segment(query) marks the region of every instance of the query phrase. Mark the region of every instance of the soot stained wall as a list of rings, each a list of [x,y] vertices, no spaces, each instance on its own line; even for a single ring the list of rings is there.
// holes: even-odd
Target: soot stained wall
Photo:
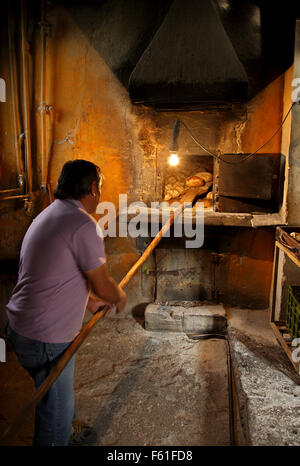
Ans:
[[[118,204],[118,194],[127,193],[129,201],[142,199],[149,203],[153,200],[159,200],[161,193],[161,168],[167,156],[174,119],[180,118],[185,120],[200,141],[214,151],[220,149],[225,152],[249,152],[256,149],[281,122],[285,76],[280,75],[261,90],[238,112],[221,113],[216,111],[174,112],[157,112],[151,108],[132,106],[126,86],[129,71],[141,50],[125,49],[124,36],[130,46],[134,43],[133,38],[140,37],[139,45],[149,39],[159,24],[167,6],[150,15],[149,23],[139,11],[128,18],[118,9],[127,2],[103,2],[105,15],[95,12],[93,2],[88,6],[78,3],[70,5],[55,4],[48,10],[47,17],[50,27],[46,50],[46,101],[53,106],[47,118],[47,152],[49,172],[48,177],[51,192],[54,187],[63,164],[68,160],[85,158],[100,165],[106,175],[101,199]],[[232,304],[266,306],[272,266],[273,237],[269,230],[261,229],[246,231],[231,229],[234,238],[223,259],[219,258],[218,299],[232,301]],[[34,175],[33,212],[31,216],[24,212],[23,203],[19,201],[2,202],[0,206],[1,219],[0,232],[1,241],[0,252],[3,274],[8,260],[17,261],[23,236],[33,216],[48,204],[49,200],[45,192],[40,191],[41,171],[40,116],[38,111],[40,86],[40,50],[39,31],[36,27],[30,41],[32,102],[31,113],[33,130]],[[121,279],[141,254],[130,240],[117,238],[106,240],[109,267],[115,279]],[[130,297],[127,312],[141,303],[153,301],[155,293],[152,277],[140,272],[132,281],[127,289]],[[199,153],[199,149],[189,138],[187,134],[181,133],[179,142],[186,153]],[[268,152],[281,153],[281,138],[280,133],[269,143]],[[242,246],[234,250],[234,244],[250,240],[250,247],[244,255]],[[217,298],[209,283],[204,291],[209,299]],[[123,59],[118,61],[112,57],[115,47],[122,52]],[[1,141],[1,152],[10,159],[11,155]],[[145,11],[153,11],[146,1]],[[1,104],[0,112],[5,112],[5,104]],[[1,170],[7,170],[5,164],[1,162]],[[217,243],[213,252],[219,255]],[[223,233],[220,229],[217,236],[221,238]],[[243,277],[237,283],[236,276]],[[265,246],[270,253],[265,255]]]

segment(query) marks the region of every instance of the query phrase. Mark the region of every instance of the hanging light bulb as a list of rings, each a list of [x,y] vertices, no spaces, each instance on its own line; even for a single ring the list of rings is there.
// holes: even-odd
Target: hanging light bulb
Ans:
[[[170,153],[170,155],[168,161],[171,166],[177,166],[179,163],[179,159],[177,153],[173,152],[174,153]]]
[[[177,166],[179,163],[179,159],[177,154],[178,148],[178,139],[180,124],[180,120],[176,120],[174,123],[173,128],[172,141],[169,149],[170,151],[170,155],[168,161],[171,166]]]

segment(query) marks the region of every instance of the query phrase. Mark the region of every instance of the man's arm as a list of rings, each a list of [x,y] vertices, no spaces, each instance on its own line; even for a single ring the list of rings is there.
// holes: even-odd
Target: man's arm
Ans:
[[[84,272],[95,294],[102,300],[111,304],[115,304],[117,313],[119,313],[125,308],[126,302],[126,294],[113,279],[108,273],[106,264],[104,264],[99,267],[90,271]]]

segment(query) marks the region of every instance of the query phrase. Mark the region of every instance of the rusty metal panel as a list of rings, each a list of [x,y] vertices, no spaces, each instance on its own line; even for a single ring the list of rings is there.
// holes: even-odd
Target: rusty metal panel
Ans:
[[[219,167],[218,191],[220,196],[229,196],[243,198],[271,200],[272,192],[273,162],[272,155],[266,154],[256,154],[256,155],[241,163],[235,164],[228,164],[224,162],[218,162]],[[221,156],[226,159],[228,162],[237,162],[248,155],[246,154],[239,155],[237,154],[225,154]]]
[[[256,199],[238,198],[222,196],[218,196],[217,208],[219,212],[234,213],[253,213],[251,214],[260,213],[271,213],[277,211],[275,204],[268,201]]]

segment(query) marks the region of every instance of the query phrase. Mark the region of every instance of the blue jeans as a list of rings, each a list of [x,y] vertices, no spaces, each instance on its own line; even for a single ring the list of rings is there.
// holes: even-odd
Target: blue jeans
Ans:
[[[66,446],[73,432],[72,422],[75,417],[75,399],[73,382],[74,372],[75,354],[45,395],[40,401],[36,408],[35,421],[35,433],[33,443],[34,446]],[[48,375],[60,356],[70,344],[72,342],[62,343],[45,343],[27,338],[18,334],[8,326],[7,333],[12,345],[21,365],[26,369],[33,379],[37,389]]]

